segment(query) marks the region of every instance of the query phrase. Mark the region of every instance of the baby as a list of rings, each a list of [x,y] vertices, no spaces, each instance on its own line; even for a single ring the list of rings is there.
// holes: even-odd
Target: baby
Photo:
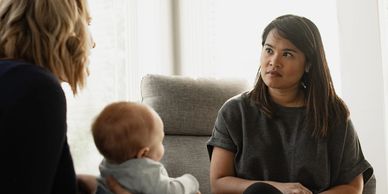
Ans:
[[[164,137],[163,122],[157,113],[148,106],[141,104],[129,102],[118,102],[108,105],[98,116],[92,126],[92,134],[97,148],[104,158],[99,167],[101,176],[98,181],[99,186],[98,193],[111,193],[107,188],[105,178],[111,175],[125,188],[132,193],[155,194],[195,194],[199,193],[199,184],[195,177],[189,174],[185,174],[177,178],[170,178],[165,168],[160,162],[164,154],[164,147],[162,143]]]

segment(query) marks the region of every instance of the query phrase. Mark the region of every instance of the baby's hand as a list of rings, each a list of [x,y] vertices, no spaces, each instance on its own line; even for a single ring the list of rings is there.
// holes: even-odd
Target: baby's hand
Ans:
[[[198,190],[197,194],[201,194],[200,190],[199,192]]]

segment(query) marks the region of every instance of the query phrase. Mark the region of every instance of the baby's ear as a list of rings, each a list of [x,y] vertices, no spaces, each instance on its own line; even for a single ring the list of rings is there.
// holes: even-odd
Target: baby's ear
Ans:
[[[136,156],[136,158],[142,158],[146,156],[150,149],[149,147],[143,147],[143,148],[139,150]]]

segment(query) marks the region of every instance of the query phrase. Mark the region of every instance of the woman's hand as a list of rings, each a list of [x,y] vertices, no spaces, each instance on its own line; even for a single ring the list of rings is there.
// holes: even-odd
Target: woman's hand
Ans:
[[[312,194],[312,192],[301,184],[299,183],[284,183],[268,181],[269,182],[265,182],[269,184],[270,184],[279,190],[284,194]]]
[[[97,189],[97,181],[96,176],[91,175],[79,174],[77,176],[77,182],[79,190],[79,194],[95,194]],[[110,176],[106,178],[106,179],[108,187],[113,193],[118,194],[132,194],[132,193],[124,189],[113,177]]]
[[[109,188],[113,193],[118,194],[132,194],[132,193],[126,190],[118,183],[116,179],[115,180],[112,176],[108,176],[106,179],[107,184]]]
[[[78,174],[77,177],[77,181],[78,189],[80,194],[93,194],[96,192],[97,188],[97,183],[96,176],[83,174]]]

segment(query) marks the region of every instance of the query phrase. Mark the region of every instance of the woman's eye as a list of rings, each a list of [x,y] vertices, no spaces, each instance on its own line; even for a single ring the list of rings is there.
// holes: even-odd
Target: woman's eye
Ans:
[[[284,51],[283,56],[288,57],[292,57],[293,56],[292,53],[286,52],[285,53]]]
[[[272,49],[271,48],[267,48],[265,49],[266,53],[270,54],[273,53]]]

